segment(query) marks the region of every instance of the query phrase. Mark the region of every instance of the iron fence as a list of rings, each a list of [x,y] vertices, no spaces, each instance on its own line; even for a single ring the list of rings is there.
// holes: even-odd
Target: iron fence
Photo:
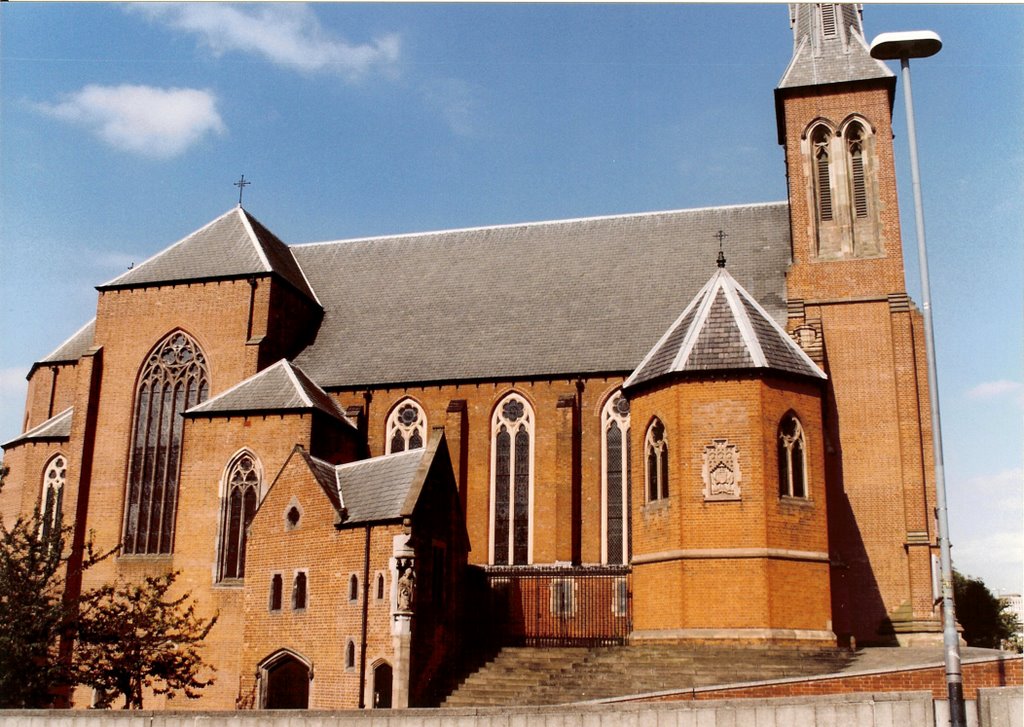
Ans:
[[[489,599],[491,622],[502,645],[557,646],[586,646],[624,644],[631,630],[631,589],[630,568],[621,566],[559,567],[514,567],[488,567],[484,569]]]

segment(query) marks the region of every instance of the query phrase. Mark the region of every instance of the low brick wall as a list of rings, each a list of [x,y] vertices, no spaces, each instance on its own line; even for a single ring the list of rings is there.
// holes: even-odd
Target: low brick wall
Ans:
[[[928,665],[908,668],[859,672],[837,676],[801,677],[764,682],[708,687],[604,700],[606,702],[627,702],[685,701],[825,695],[832,694],[929,691],[934,699],[943,700],[948,696],[944,665]],[[976,700],[979,689],[1024,685],[1021,658],[996,658],[962,663],[965,700]]]

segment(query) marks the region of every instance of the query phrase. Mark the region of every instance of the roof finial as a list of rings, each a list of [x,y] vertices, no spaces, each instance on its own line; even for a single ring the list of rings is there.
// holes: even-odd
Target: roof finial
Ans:
[[[238,205],[241,206],[242,204],[242,197],[244,190],[244,186],[249,186],[252,182],[246,181],[243,174],[238,182],[233,183],[233,186],[239,187],[239,198]]]
[[[722,247],[724,238],[729,236],[720,229],[717,234],[713,235],[713,237],[717,238],[719,242],[719,248],[717,260],[717,266],[720,268],[725,268],[726,264],[726,259]]]

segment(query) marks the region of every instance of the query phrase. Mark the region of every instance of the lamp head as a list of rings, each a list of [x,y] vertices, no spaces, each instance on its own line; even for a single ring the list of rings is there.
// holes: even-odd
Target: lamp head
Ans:
[[[939,52],[942,46],[942,42],[938,34],[932,31],[922,30],[884,33],[877,36],[872,42],[869,49],[871,57],[880,60],[898,60],[904,58],[922,58],[931,56]]]

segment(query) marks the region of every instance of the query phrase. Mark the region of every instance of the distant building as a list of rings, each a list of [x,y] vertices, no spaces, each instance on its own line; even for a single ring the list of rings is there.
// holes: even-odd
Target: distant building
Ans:
[[[205,614],[221,613],[204,651],[218,675],[196,707],[399,707],[434,703],[458,661],[481,633],[498,642],[584,643],[632,640],[807,645],[942,642],[932,595],[935,503],[922,320],[906,293],[892,143],[893,73],[869,56],[857,5],[791,5],[794,53],[775,92],[779,144],[785,149],[788,199],[775,202],[502,226],[288,246],[239,206],[98,289],[96,317],[30,370],[23,434],[3,446],[10,473],[0,504],[5,519],[41,506],[122,553],[86,572],[84,586],[177,568]]]

